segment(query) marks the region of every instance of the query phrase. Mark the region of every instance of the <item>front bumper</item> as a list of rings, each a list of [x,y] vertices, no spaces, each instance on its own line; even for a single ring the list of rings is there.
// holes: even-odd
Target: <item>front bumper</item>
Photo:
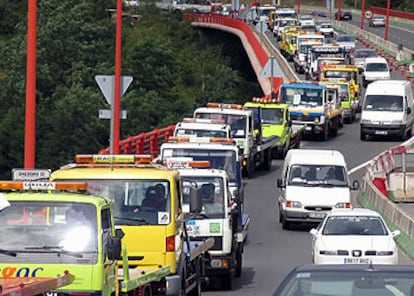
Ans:
[[[378,136],[397,136],[402,135],[405,130],[405,125],[388,125],[380,124],[382,125],[366,124],[361,124],[360,129],[361,127],[361,132],[367,135]]]
[[[295,209],[285,209],[284,212],[284,217],[286,221],[293,222],[317,223],[321,222],[329,211],[333,208],[327,207],[322,210],[317,210]]]

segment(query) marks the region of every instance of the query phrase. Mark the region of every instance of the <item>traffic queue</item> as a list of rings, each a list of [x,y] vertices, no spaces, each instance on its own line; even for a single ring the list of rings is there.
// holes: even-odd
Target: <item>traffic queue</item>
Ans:
[[[60,285],[50,287],[48,291],[54,295],[201,295],[202,288],[217,279],[222,290],[232,290],[234,278],[242,276],[244,250],[251,219],[245,208],[245,178],[252,178],[257,170],[270,171],[273,159],[283,159],[281,174],[275,183],[279,189],[278,204],[279,223],[287,230],[295,223],[314,223],[319,226],[311,230],[312,244],[312,260],[314,264],[364,265],[398,263],[398,249],[393,239],[401,233],[391,230],[378,213],[365,209],[352,208],[351,190],[359,190],[359,182],[349,180],[346,160],[340,152],[332,149],[300,149],[303,136],[324,140],[336,135],[344,123],[353,123],[361,103],[358,66],[349,64],[355,50],[336,44],[325,44],[325,38],[332,38],[329,28],[320,23],[318,32],[303,31],[302,26],[289,26],[297,14],[287,9],[270,13],[267,20],[280,41],[279,46],[285,57],[294,62],[297,71],[306,75],[307,81],[293,81],[280,85],[277,100],[269,97],[257,98],[243,105],[215,103],[196,109],[193,116],[177,123],[175,133],[152,155],[129,155],[87,154],[74,156],[74,161],[52,172],[33,170],[11,181],[0,181],[0,227],[4,236],[10,239],[0,241],[0,270],[3,278],[41,277],[54,278],[70,274]],[[315,267],[306,267],[295,279],[304,278],[304,283],[289,287],[282,283],[276,295],[328,295],[329,287],[312,283],[308,275],[319,270]],[[383,279],[367,280],[361,270],[358,278],[337,280],[347,290],[382,290],[393,283]],[[413,95],[404,84],[402,96],[412,101]],[[305,294],[306,286],[311,287],[312,293]],[[407,289],[398,286],[400,296]],[[411,131],[404,130],[404,137]],[[370,108],[363,104],[361,109]]]

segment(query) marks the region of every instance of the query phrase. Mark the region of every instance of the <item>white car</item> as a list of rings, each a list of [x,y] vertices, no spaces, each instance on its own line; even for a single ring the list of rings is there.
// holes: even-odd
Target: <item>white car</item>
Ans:
[[[318,264],[398,264],[398,249],[394,240],[394,237],[400,234],[400,230],[390,231],[380,214],[370,209],[358,208],[350,209],[333,209],[318,226],[318,228],[309,230],[313,237],[312,246],[312,262]]]
[[[324,36],[329,37],[334,37],[334,29],[330,23],[322,23],[316,26],[317,31],[318,31],[324,35]]]
[[[313,16],[309,15],[301,15],[299,19],[299,24],[304,27],[310,27],[315,26],[315,21]]]
[[[381,57],[374,57],[370,58],[366,58],[362,76],[362,83],[365,88],[368,84],[374,81],[379,80],[388,80],[392,77],[391,76],[390,72],[392,71],[388,64],[387,60],[385,58]]]

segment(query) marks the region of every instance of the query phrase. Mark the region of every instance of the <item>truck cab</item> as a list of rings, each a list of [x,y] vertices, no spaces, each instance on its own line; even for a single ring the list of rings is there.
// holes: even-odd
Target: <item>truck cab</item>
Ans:
[[[299,32],[297,39],[296,51],[293,57],[293,60],[295,67],[296,72],[302,74],[305,72],[306,60],[308,52],[313,45],[322,45],[324,41],[324,36],[321,34],[316,34],[304,32]]]
[[[276,144],[272,151],[272,158],[283,158],[289,149],[293,147],[298,148],[300,145],[300,135],[304,128],[304,126],[298,130],[296,126],[292,126],[288,106],[287,104],[280,104],[264,98],[254,98],[252,102],[248,102],[244,104],[244,109],[253,111],[255,118],[259,117],[258,112],[261,113],[260,117],[262,121],[261,126],[262,124],[263,137],[276,136]]]
[[[230,125],[224,123],[224,120],[199,119],[193,118],[184,118],[181,122],[177,123],[173,135],[176,137],[196,137],[219,138],[231,138],[231,129]]]
[[[30,277],[34,278],[53,277],[69,269],[75,280],[71,284],[50,292],[62,295],[91,295],[95,293],[102,295],[113,295],[116,291],[118,276],[116,272],[116,262],[121,256],[121,243],[122,233],[116,233],[113,221],[111,205],[105,198],[84,193],[87,188],[86,182],[72,182],[0,181],[1,195],[6,198],[10,206],[0,211],[0,225],[3,238],[0,242],[0,269],[3,275],[11,278]]]
[[[167,163],[168,166],[174,166],[178,169],[183,180],[183,210],[188,216],[190,208],[191,188],[196,189],[200,192],[202,208],[200,215],[189,215],[192,217],[186,221],[187,231],[194,241],[199,241],[209,237],[214,237],[215,245],[209,250],[210,259],[206,264],[206,276],[209,278],[218,278],[224,290],[231,290],[233,283],[233,276],[240,277],[242,272],[242,267],[244,244],[250,222],[250,218],[248,214],[244,213],[232,200],[228,176],[225,170],[209,168],[209,162],[197,162],[191,161],[185,162],[178,160],[170,159]],[[238,220],[242,220],[242,224],[238,225]]]
[[[182,202],[181,179],[178,171],[154,164],[151,156],[147,155],[76,155],[75,162],[62,167],[51,174],[51,180],[84,181],[88,183],[88,192],[108,198],[112,205],[115,225],[123,230],[125,234],[123,241],[128,249],[128,257],[129,265],[151,270],[157,269],[161,266],[170,266],[170,272],[163,280],[153,283],[153,289],[165,295],[171,295],[197,293],[201,290],[203,263],[202,258],[212,244],[200,244],[199,256],[189,258],[187,254],[193,250],[189,248],[188,238],[185,234],[185,228],[182,210]]]
[[[338,45],[315,45],[310,48],[307,54],[305,70],[306,78],[309,80],[317,80],[320,68],[321,62],[318,62],[323,59],[325,64],[326,63],[330,64],[329,60],[341,59],[345,62],[346,53],[343,47]]]
[[[298,82],[281,84],[279,92],[279,101],[289,105],[289,110],[291,119],[294,124],[306,125],[304,134],[312,137],[317,136],[323,140],[327,139],[329,134],[336,136],[339,129],[342,123],[342,112],[341,103],[338,96],[338,90],[329,88],[324,85],[320,85],[316,83]]]
[[[329,81],[334,81],[345,80],[350,83],[351,91],[352,91],[352,95],[355,99],[359,99],[359,70],[356,65],[334,64],[328,64],[323,66],[321,70],[320,80],[325,79]]]

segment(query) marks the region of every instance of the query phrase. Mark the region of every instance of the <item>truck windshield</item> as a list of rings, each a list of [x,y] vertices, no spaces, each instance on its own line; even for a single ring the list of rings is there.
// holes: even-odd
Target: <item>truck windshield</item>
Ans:
[[[170,224],[170,210],[171,206],[170,197],[170,183],[166,180],[117,180],[109,179],[107,180],[86,180],[88,183],[88,191],[92,194],[105,197],[111,200],[113,207],[113,212],[116,225],[140,225],[144,224],[155,225]]]
[[[364,110],[371,111],[390,111],[399,112],[403,111],[403,97],[401,96],[387,95],[367,95],[365,99]]]
[[[225,123],[230,125],[231,126],[231,130],[232,138],[244,138],[246,134],[247,126],[247,115],[238,114],[234,114],[212,113],[197,113],[195,117],[197,118],[216,119],[220,120],[224,120]]]
[[[322,89],[311,88],[297,87],[299,88],[291,87],[282,87],[280,91],[279,98],[281,103],[292,105],[296,105],[303,104],[307,105],[316,106],[322,105],[323,99]]]
[[[205,160],[210,162],[210,168],[222,169],[226,171],[228,175],[231,182],[236,182],[237,168],[237,156],[236,151],[232,150],[217,150],[209,149],[177,147],[178,148],[166,148],[162,149],[162,160],[165,161],[170,158],[185,157],[189,157],[196,161]]]
[[[354,71],[350,71],[332,70],[327,70],[325,71],[324,72],[324,78],[328,78],[329,80],[345,78],[348,82],[349,81],[352,79],[354,79],[355,81],[356,74]]]
[[[261,118],[264,124],[265,123],[279,125],[283,123],[284,113],[284,109],[278,108],[261,108]],[[254,117],[254,118],[258,118],[258,108],[250,107],[248,107],[244,109],[251,110],[252,110]]]
[[[218,130],[190,129],[177,129],[175,133],[175,136],[181,136],[198,137],[219,138],[229,138],[229,135],[228,135],[226,130]]]
[[[183,208],[184,212],[189,212],[190,187],[195,187],[200,188],[201,192],[202,202],[202,213],[211,218],[224,218],[225,204],[224,200],[225,192],[225,188],[223,183],[223,179],[218,177],[194,176],[183,176]]]
[[[314,185],[324,185],[344,187],[348,186],[348,181],[346,175],[345,168],[341,166],[329,165],[292,165],[289,171],[288,185],[293,185],[303,186]]]
[[[72,263],[73,257],[64,255],[77,254],[87,261],[92,262],[97,260],[96,254],[97,252],[97,211],[95,205],[84,203],[60,202],[44,202],[29,200],[31,201],[10,201],[11,206],[0,212],[0,225],[2,236],[0,243],[0,249],[12,251],[16,253],[36,253],[36,256],[26,256],[25,259],[31,262],[37,262],[44,261],[46,257],[50,262],[59,263],[63,262]],[[51,253],[56,253],[58,256],[50,256]],[[74,239],[75,237],[83,239]],[[64,256],[63,259],[59,256]]]

